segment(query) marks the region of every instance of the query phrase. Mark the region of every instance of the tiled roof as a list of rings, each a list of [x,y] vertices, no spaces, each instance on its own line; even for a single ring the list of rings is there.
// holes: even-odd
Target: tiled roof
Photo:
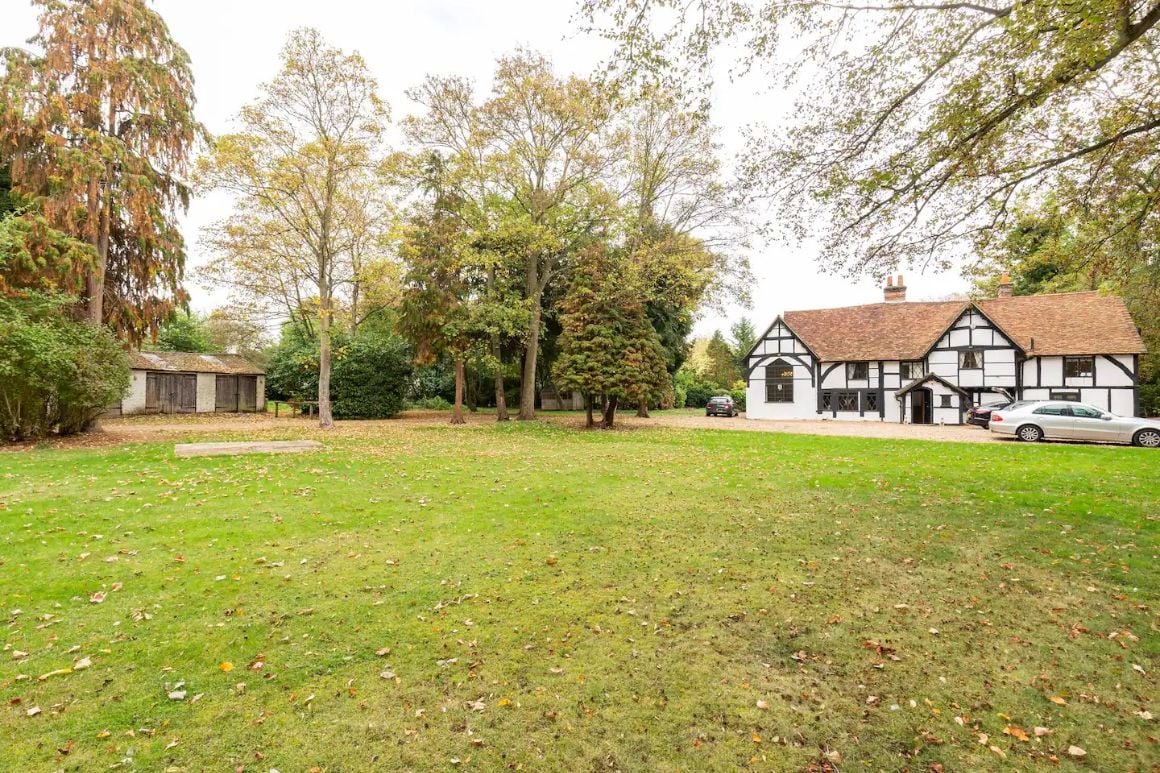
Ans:
[[[979,301],[976,305],[1030,356],[1100,354],[1140,354],[1146,351],[1143,341],[1121,298],[1096,291],[1030,296],[1013,296]]]
[[[913,360],[922,358],[931,347],[968,305],[966,301],[943,301],[939,302],[912,302],[882,303],[848,307],[786,312],[782,317],[790,329],[823,361]]]
[[[183,352],[130,352],[130,368],[140,370],[183,372],[195,372],[252,375],[260,375],[265,372],[239,355],[223,354],[206,354]]]
[[[922,359],[960,314],[973,304],[963,301],[881,303],[847,307],[786,312],[781,319],[823,362]],[[1144,354],[1145,346],[1121,298],[1093,291],[1032,296],[1014,296],[983,300],[974,304],[1029,356],[1100,354]]]

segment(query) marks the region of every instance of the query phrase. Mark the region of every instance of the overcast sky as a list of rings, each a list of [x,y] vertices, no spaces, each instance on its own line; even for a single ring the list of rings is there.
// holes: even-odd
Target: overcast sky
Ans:
[[[256,97],[258,84],[275,76],[279,51],[291,29],[307,26],[317,27],[332,45],[361,52],[374,72],[397,120],[413,109],[403,93],[429,73],[467,75],[486,89],[497,57],[521,45],[550,54],[559,71],[587,74],[609,53],[607,43],[579,32],[572,20],[576,0],[322,0],[154,0],[176,40],[190,53],[196,80],[198,118],[214,133],[227,132],[239,108]],[[821,272],[814,261],[814,248],[809,244],[755,244],[748,257],[756,279],[751,309],[730,309],[725,315],[705,314],[698,323],[696,334],[707,334],[745,314],[761,329],[783,310],[877,302],[883,297],[877,283],[869,279],[856,282]],[[731,84],[720,78],[713,100],[714,122],[721,127],[727,160],[744,150],[739,139],[742,128],[753,123],[779,124],[792,109],[789,97],[753,81]],[[197,238],[201,227],[229,213],[229,199],[216,196],[195,200],[183,222],[193,267],[206,258]],[[0,0],[0,46],[20,45],[35,32],[35,12],[27,0]],[[929,274],[906,277],[910,299],[933,299],[967,289],[959,274]],[[224,300],[191,282],[192,306],[204,313]]]

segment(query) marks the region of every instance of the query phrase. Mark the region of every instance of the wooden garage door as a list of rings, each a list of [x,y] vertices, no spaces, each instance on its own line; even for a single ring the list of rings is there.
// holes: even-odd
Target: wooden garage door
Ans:
[[[239,406],[238,410],[242,411],[251,412],[258,410],[257,401],[257,376],[238,376]]]
[[[216,389],[215,410],[219,412],[251,412],[257,410],[257,376],[218,375],[216,379]]]
[[[178,413],[192,413],[196,411],[196,394],[197,390],[195,374],[179,374],[155,372],[148,372],[146,384],[146,412],[167,414]]]

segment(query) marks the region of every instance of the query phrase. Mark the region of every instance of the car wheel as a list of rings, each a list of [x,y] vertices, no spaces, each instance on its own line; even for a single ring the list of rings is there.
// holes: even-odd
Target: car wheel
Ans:
[[[1141,447],[1154,448],[1160,448],[1160,430],[1147,428],[1137,432],[1133,439],[1134,444]]]
[[[1016,434],[1019,439],[1026,442],[1037,442],[1043,438],[1043,433],[1036,425],[1024,425],[1019,428]]]
[[[978,425],[985,430],[989,430],[989,422],[985,423]]]

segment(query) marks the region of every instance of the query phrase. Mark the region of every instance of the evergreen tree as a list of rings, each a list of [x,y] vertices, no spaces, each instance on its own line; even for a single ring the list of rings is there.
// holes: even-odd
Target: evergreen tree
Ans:
[[[559,341],[560,354],[555,364],[554,379],[560,388],[579,390],[585,397],[587,427],[594,426],[594,399],[603,399],[603,425],[613,427],[618,404],[621,398],[634,402],[656,400],[669,381],[664,350],[647,316],[636,275],[631,264],[601,245],[593,245],[583,253],[575,268],[568,290],[560,304],[562,331]]]
[[[172,39],[162,18],[142,0],[33,0],[41,10],[34,51],[6,49],[0,79],[0,164],[8,164],[15,194],[43,204],[34,212],[30,232],[52,227],[91,245],[91,251],[55,252],[45,261],[44,246],[33,237],[26,252],[7,266],[7,283],[43,286],[84,297],[86,318],[94,325],[109,323],[123,337],[137,342],[160,325],[186,297],[181,285],[186,251],[176,218],[188,204],[189,190],[184,180],[197,144],[205,131],[194,119],[193,81],[188,54]]]
[[[756,342],[757,334],[752,322],[746,317],[742,317],[730,327],[731,340],[736,360],[743,371],[747,368],[745,360],[746,356]]]
[[[733,383],[741,378],[741,373],[738,367],[734,350],[717,329],[708,343],[706,350],[708,365],[705,375],[723,389],[729,389]]]

